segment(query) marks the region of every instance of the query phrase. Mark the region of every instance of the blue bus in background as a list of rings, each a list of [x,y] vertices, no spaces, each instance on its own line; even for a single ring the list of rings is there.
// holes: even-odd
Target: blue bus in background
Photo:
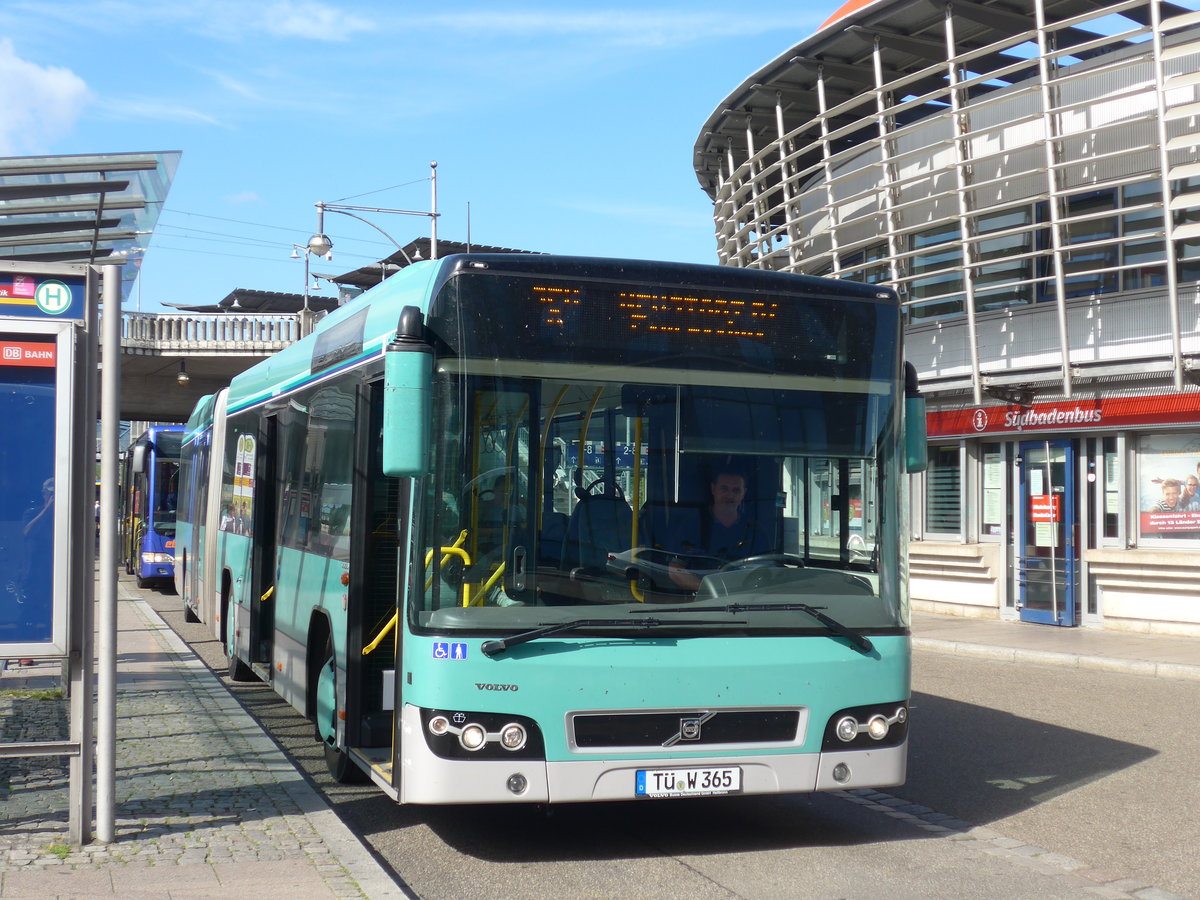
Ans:
[[[906,773],[910,670],[905,474],[925,468],[924,411],[912,368],[902,358],[900,305],[894,291],[878,286],[739,268],[533,255],[468,254],[415,263],[323,318],[314,333],[247,371],[195,408],[184,439],[178,587],[189,616],[201,618],[223,644],[232,680],[261,679],[312,721],[334,779],[369,778],[398,802],[427,804],[571,802],[859,789],[900,784]]]
[[[135,576],[139,587],[174,583],[174,572],[176,528],[176,512],[178,501],[180,456],[184,427],[179,425],[152,425],[127,448],[123,463],[122,502],[121,516],[122,558],[127,574]]]

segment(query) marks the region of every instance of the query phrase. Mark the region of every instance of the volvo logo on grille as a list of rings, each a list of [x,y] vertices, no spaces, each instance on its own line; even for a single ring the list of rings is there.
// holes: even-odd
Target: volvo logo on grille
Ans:
[[[698,715],[681,717],[678,731],[661,745],[665,747],[670,747],[682,741],[695,742],[701,740],[702,728],[703,724],[715,716],[714,711]]]

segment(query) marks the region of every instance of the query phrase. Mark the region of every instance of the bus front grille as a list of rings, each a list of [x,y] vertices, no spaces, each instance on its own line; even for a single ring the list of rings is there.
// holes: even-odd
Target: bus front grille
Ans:
[[[570,717],[570,731],[573,747],[580,750],[627,748],[678,748],[718,745],[794,745],[803,739],[801,710],[794,709],[744,709],[730,710],[688,709],[668,711],[636,712],[574,713]]]

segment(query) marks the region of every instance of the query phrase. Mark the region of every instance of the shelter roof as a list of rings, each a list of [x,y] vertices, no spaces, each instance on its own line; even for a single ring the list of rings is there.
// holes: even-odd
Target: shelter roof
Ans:
[[[122,274],[122,297],[128,297],[143,252],[147,248],[181,157],[178,151],[0,158],[0,259],[33,262],[98,263],[117,260],[131,261]]]

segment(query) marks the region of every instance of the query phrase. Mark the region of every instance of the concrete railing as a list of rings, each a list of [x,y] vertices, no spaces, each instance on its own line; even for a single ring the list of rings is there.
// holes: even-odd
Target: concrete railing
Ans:
[[[277,351],[295,342],[312,330],[319,314],[262,314],[256,315],[184,313],[172,314],[144,313],[124,313],[122,323],[122,347],[126,350],[150,352],[258,353]]]

